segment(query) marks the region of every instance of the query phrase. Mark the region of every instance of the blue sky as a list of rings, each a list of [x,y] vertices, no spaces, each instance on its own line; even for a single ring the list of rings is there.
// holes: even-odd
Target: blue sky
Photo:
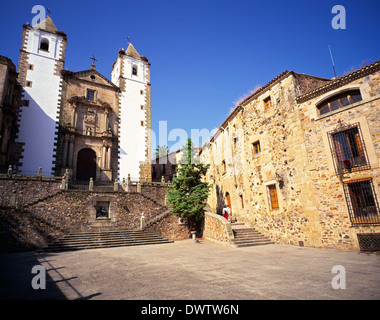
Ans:
[[[215,129],[225,120],[236,100],[259,85],[263,85],[287,69],[329,79],[334,76],[328,46],[332,49],[337,74],[341,75],[367,61],[372,62],[378,60],[380,55],[379,24],[380,1],[374,0],[271,1],[241,0],[230,1],[222,0],[178,0],[68,1],[30,1],[20,0],[5,2],[0,13],[0,25],[1,31],[0,54],[9,57],[17,65],[21,40],[22,24],[33,20],[32,7],[39,4],[51,9],[54,24],[68,35],[68,43],[65,67],[73,71],[88,70],[91,64],[90,56],[95,55],[98,59],[97,70],[108,78],[119,49],[127,47],[127,37],[131,38],[133,44],[139,53],[147,57],[151,63],[152,103],[152,130],[158,133],[159,121],[167,121],[167,131],[177,128],[184,129],[190,135],[190,129]],[[334,16],[331,12],[333,6],[339,4],[346,8],[346,30],[334,30],[330,24]],[[168,141],[169,146],[176,143]]]

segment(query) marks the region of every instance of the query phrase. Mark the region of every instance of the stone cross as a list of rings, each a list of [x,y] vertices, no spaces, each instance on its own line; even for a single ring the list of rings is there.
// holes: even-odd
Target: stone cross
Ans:
[[[98,58],[97,60],[93,54],[93,56],[88,58],[92,59],[92,63],[91,67],[94,68],[95,66],[94,61],[98,61]]]

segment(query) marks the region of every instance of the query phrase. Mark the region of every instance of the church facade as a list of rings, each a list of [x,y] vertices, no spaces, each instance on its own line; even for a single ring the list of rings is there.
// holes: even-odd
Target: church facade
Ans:
[[[24,91],[19,111],[18,134],[14,143],[15,159],[13,164],[17,172],[25,174],[36,171],[41,168],[45,175],[61,176],[68,171],[70,180],[87,181],[91,178],[96,181],[108,181],[121,180],[129,175],[134,178],[151,180],[150,167],[150,64],[147,58],[140,56],[131,43],[126,51],[120,50],[116,61],[113,65],[111,81],[97,71],[95,65],[95,56],[90,69],[76,72],[64,70],[67,37],[64,32],[58,31],[51,18],[47,19],[34,26],[23,25],[22,47],[20,51],[18,80]]]

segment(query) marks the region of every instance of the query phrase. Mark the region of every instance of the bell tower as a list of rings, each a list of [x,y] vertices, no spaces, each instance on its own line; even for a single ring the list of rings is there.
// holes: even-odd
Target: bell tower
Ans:
[[[143,179],[147,177],[151,182],[151,104],[150,71],[150,64],[147,58],[139,55],[132,43],[129,43],[127,50],[121,49],[111,71],[111,81],[120,88],[120,97],[119,101],[120,113],[119,117],[120,121],[119,126],[119,179],[127,178],[129,173],[132,180]]]
[[[53,174],[55,158],[59,108],[60,108],[62,79],[61,72],[64,66],[67,38],[64,32],[58,31],[51,18],[47,18],[34,26],[23,25],[22,44],[20,52],[18,69],[19,75],[18,80],[23,88],[22,106],[20,108],[19,121],[18,125],[19,131],[16,140],[18,148],[18,163],[17,168],[19,172],[37,171],[40,166],[47,174]]]

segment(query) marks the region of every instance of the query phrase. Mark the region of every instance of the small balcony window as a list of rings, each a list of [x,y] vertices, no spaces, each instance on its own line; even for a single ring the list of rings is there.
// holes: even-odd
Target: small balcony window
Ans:
[[[359,122],[353,125],[343,126],[329,133],[330,143],[337,173],[343,173],[362,170],[369,169],[370,167],[366,151],[365,144],[362,138]]]

